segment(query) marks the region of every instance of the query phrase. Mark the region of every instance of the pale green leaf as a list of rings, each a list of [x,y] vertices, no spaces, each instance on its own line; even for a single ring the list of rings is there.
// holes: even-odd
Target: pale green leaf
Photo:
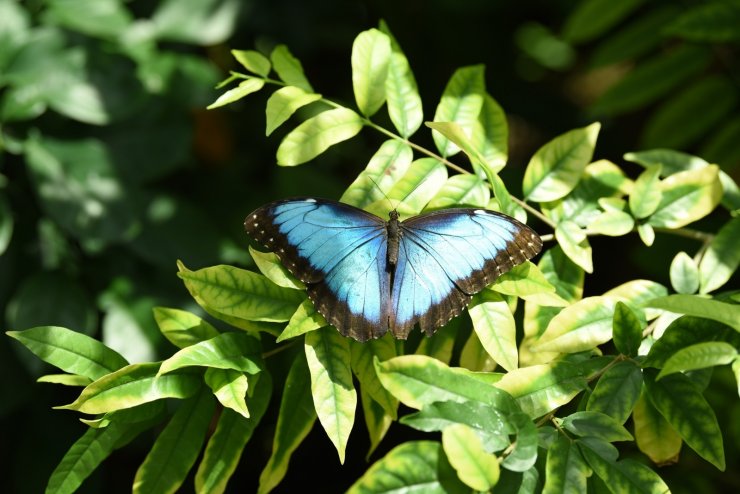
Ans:
[[[382,407],[387,415],[395,419],[398,406],[398,402],[382,385],[377,375],[374,365],[374,358],[383,361],[395,357],[397,353],[394,339],[390,333],[386,333],[383,337],[362,343],[350,341],[351,359],[351,368],[359,381],[364,392]]]
[[[439,103],[436,109],[433,120],[435,122],[453,122],[458,124],[468,136],[475,126],[483,104],[485,89],[483,65],[475,65],[457,69],[446,85]],[[459,148],[438,132],[433,130],[432,134],[436,146],[442,156],[447,157],[459,153]]]
[[[174,493],[178,491],[198,457],[213,415],[214,401],[211,394],[202,389],[199,394],[183,402],[168,424],[159,435],[137,472],[133,483],[132,492],[136,494],[151,493]]]
[[[41,383],[49,383],[60,384],[70,386],[78,386],[85,387],[93,381],[90,378],[83,376],[72,374],[49,374],[47,375],[41,376],[35,381]]]
[[[237,61],[248,70],[253,73],[265,77],[268,75],[271,69],[271,64],[268,58],[258,51],[252,50],[231,50],[232,54]]]
[[[376,29],[370,29],[359,34],[354,40],[351,57],[353,89],[357,105],[363,115],[370,116],[377,112],[386,99],[385,88],[391,54],[391,45],[389,37],[384,33]]]
[[[681,437],[643,394],[635,404],[633,413],[634,431],[637,447],[657,465],[676,463],[683,442]]]
[[[379,403],[369,396],[364,387],[360,387],[360,395],[364,418],[370,441],[370,446],[365,458],[367,460],[371,456],[387,433],[391,425],[395,420],[385,410]]]
[[[553,139],[541,147],[533,156],[527,166],[523,180],[522,189],[525,196],[528,200],[539,202],[553,201],[562,198],[574,189],[581,177],[587,164],[591,161],[600,127],[600,123],[594,123],[587,127],[572,130]]]
[[[518,368],[518,360],[516,338],[516,325],[512,314],[506,301],[499,295],[489,290],[484,290],[474,296],[472,301],[468,308],[475,332],[482,345],[495,362],[508,371]]]
[[[649,306],[681,314],[685,314],[709,319],[720,322],[740,331],[740,305],[731,304],[693,295],[678,294],[654,299],[649,302]]]
[[[565,221],[557,225],[555,232],[555,238],[565,254],[576,264],[588,273],[592,273],[593,269],[592,250],[585,232],[575,223],[571,221]]]
[[[363,121],[358,114],[346,108],[335,108],[323,112],[305,121],[284,137],[277,151],[277,163],[282,166],[294,166],[302,164],[311,160],[325,151],[331,146],[351,138],[358,134],[364,125]]]
[[[722,197],[722,186],[718,176],[719,169],[715,164],[699,169],[675,173],[665,178],[660,184],[662,198],[655,212],[648,218],[648,222],[654,227],[679,228],[695,221],[709,214],[719,203]]]
[[[480,207],[485,208],[490,199],[490,190],[482,179],[472,174],[457,174],[449,178],[427,206],[430,209],[440,209],[458,206]]]
[[[508,295],[517,296],[540,305],[564,307],[569,303],[556,293],[556,288],[548,280],[538,267],[529,261],[527,261],[513,268],[499,277],[494,284],[490,285],[491,290]]]
[[[614,210],[608,210],[595,217],[593,221],[588,224],[588,230],[595,233],[610,236],[622,236],[632,231],[635,225],[634,219],[626,212]]]
[[[648,167],[643,171],[635,182],[634,187],[629,197],[629,202],[630,210],[635,218],[640,219],[646,218],[655,212],[661,202],[662,194],[660,187],[658,186],[662,168],[661,164],[656,164]]]
[[[483,346],[475,332],[471,332],[462,348],[459,359],[459,363],[461,367],[477,372],[489,372],[494,370],[497,364]]]
[[[229,479],[237,468],[242,451],[249,440],[267,409],[272,391],[272,383],[269,373],[263,373],[257,382],[254,393],[250,398],[250,405],[253,415],[248,419],[228,409],[224,410],[220,416],[214,432],[210,437],[205,449],[203,456],[195,476],[195,484],[196,492],[206,492],[216,494],[224,492]]]
[[[499,478],[499,463],[497,457],[485,451],[480,440],[474,431],[464,424],[454,424],[442,430],[442,444],[445,454],[461,480],[470,487],[478,491],[486,491],[495,486]]]
[[[218,336],[219,333],[211,324],[192,313],[177,309],[162,307],[153,307],[153,314],[161,333],[172,343],[179,348],[184,348],[193,344]]]
[[[645,383],[647,387],[647,395],[651,402],[666,420],[671,424],[686,443],[701,456],[723,472],[725,468],[725,462],[722,435],[714,412],[695,384],[682,374],[673,374],[658,381],[654,380],[656,372],[652,369],[645,369]]]
[[[305,351],[311,378],[311,388],[315,408],[320,422],[338,452],[340,463],[344,462],[346,446],[353,425],[358,396],[353,385],[350,364],[350,351],[348,338],[341,336],[332,326],[308,333],[305,337]]]
[[[263,79],[255,78],[251,78],[244,80],[236,87],[227,91],[217,98],[216,101],[208,106],[207,109],[213,109],[230,104],[248,95],[258,91],[264,86],[265,82]]]
[[[23,331],[7,331],[7,335],[17,340],[42,360],[68,373],[83,376],[93,380],[98,379],[127,365],[127,361],[122,356],[99,341],[86,335],[59,326],[40,326]]]
[[[302,88],[295,86],[286,86],[274,92],[269,98],[266,105],[266,128],[265,135],[268,136],[276,129],[285,122],[299,109],[322,98],[321,94],[306,92]]]
[[[340,201],[361,208],[375,202],[386,200],[386,191],[390,191],[394,186],[408,171],[413,159],[413,150],[405,143],[395,139],[391,139],[384,142],[370,160],[367,166],[341,196]]]
[[[305,289],[305,285],[293,276],[282,263],[276,254],[269,252],[261,252],[249,246],[249,251],[250,255],[254,261],[261,273],[276,285],[287,288],[291,288],[300,290]]]
[[[305,299],[304,292],[277,286],[265,277],[253,272],[225,265],[204,268],[197,271],[191,271],[180,264],[178,275],[184,282],[188,290],[200,305],[226,316],[251,321],[283,322],[289,320],[298,305]]]
[[[651,280],[638,279],[626,282],[605,292],[604,296],[623,302],[639,314],[643,309],[646,314],[647,319],[652,319],[662,312],[658,311],[646,307],[651,300],[667,295],[668,291],[666,287],[659,283]]]
[[[305,299],[298,307],[283,331],[281,332],[276,341],[281,342],[301,335],[329,325],[325,319],[316,309],[313,303],[309,299]]]
[[[482,106],[478,118],[473,126],[470,141],[473,147],[483,157],[488,169],[496,173],[504,167],[508,158],[508,140],[509,134],[508,125],[504,111],[495,99],[486,93],[484,97]]]
[[[273,439],[271,456],[260,475],[259,482],[258,494],[266,494],[272,490],[279,484],[286,474],[291,455],[309,433],[316,419],[316,413],[312,400],[310,374],[303,352],[294,359],[287,376],[282,396]]]
[[[533,349],[537,351],[573,353],[589,350],[612,339],[612,321],[616,301],[612,298],[601,296],[596,296],[583,299],[565,308],[551,320],[544,333],[535,344]]]
[[[638,224],[637,229],[639,235],[644,244],[649,247],[653,244],[655,237],[655,232],[652,226],[647,223],[642,224]]]
[[[696,292],[699,287],[699,270],[694,260],[685,252],[681,251],[676,255],[671,263],[669,272],[671,284],[676,292],[684,294],[691,294]]]
[[[227,332],[210,339],[194,344],[182,349],[169,358],[162,362],[158,375],[163,375],[185,367],[194,366],[234,370],[251,374],[255,374],[260,371],[261,353],[261,346],[258,340],[242,332]]]
[[[87,386],[73,403],[56,408],[74,410],[90,414],[103,413],[132,407],[164,398],[187,398],[197,392],[200,387],[200,378],[194,374],[174,374],[157,377],[156,374],[159,367],[159,363],[131,364],[115,372],[106,375]]]
[[[271,53],[270,57],[274,69],[282,81],[291,86],[294,86],[302,89],[308,93],[312,93],[313,89],[305,76],[302,65],[298,59],[294,57],[286,45],[278,44]]]
[[[553,362],[548,364],[534,365],[517,369],[506,374],[494,385],[512,395],[525,414],[532,418],[541,416],[556,408],[569,402],[580,392],[587,387],[587,380],[581,368],[567,362]]]
[[[728,343],[719,341],[698,343],[688,346],[679,350],[668,359],[656,379],[660,379],[668,375],[678,372],[682,372],[722,365],[730,364],[738,357],[738,350]]]
[[[740,263],[740,248],[738,248],[738,239],[740,239],[740,218],[734,218],[724,225],[712,240],[703,255],[699,264],[700,293],[709,293],[724,285],[731,277]]]
[[[388,213],[392,208],[396,208],[399,214],[403,219],[420,214],[424,208],[442,187],[447,179],[447,170],[439,161],[433,158],[421,158],[412,162],[407,171],[400,180],[396,182],[392,188],[386,192],[386,197],[368,205],[365,209],[383,218],[388,217]]]
[[[204,378],[205,382],[212,390],[214,395],[223,406],[230,409],[246,418],[250,418],[250,414],[245,399],[248,388],[248,380],[246,375],[242,372],[230,369],[212,368],[208,368],[205,373]]]
[[[455,337],[458,332],[455,328],[460,324],[460,319],[455,319],[444,325],[444,330],[438,331],[429,337],[423,338],[414,352],[414,354],[431,357],[449,365],[452,359],[455,342]]]
[[[459,481],[454,471],[447,461],[442,449],[442,445],[434,441],[410,441],[397,446],[375,463],[347,490],[345,494],[376,494],[408,491],[409,486],[416,486],[418,491],[426,494],[461,494],[469,492],[469,488]]]

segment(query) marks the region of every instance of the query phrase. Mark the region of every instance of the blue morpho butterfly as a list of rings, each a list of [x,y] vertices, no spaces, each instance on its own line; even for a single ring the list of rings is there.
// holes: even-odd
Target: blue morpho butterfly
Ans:
[[[397,338],[405,339],[416,323],[428,336],[463,310],[474,295],[513,267],[535,256],[542,247],[541,239],[530,227],[504,214],[483,209],[457,208],[438,210],[400,221],[396,210],[390,211],[388,221],[356,207],[331,200],[311,198],[292,198],[269,203],[250,213],[245,220],[246,233],[278,255],[284,266],[307,286],[307,293],[319,313],[342,334],[360,341],[383,336],[388,330]]]

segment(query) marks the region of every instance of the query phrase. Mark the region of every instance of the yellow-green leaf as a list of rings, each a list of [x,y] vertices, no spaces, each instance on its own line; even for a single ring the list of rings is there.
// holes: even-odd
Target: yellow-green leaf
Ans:
[[[307,92],[300,87],[292,86],[286,86],[274,92],[269,98],[266,105],[266,128],[265,135],[269,136],[277,128],[285,122],[299,109],[322,98],[320,94]]]
[[[724,285],[731,277],[740,263],[740,248],[738,248],[738,239],[740,239],[740,218],[733,218],[723,226],[712,240],[703,255],[699,264],[700,293],[709,293]]]
[[[481,441],[473,430],[464,424],[455,424],[445,428],[442,432],[442,445],[449,462],[457,472],[459,478],[468,486],[477,491],[487,491],[494,487],[499,479],[499,462],[496,456],[484,450]]]
[[[669,272],[671,284],[677,293],[688,294],[695,293],[699,287],[699,273],[698,268],[694,260],[685,252],[681,251],[676,255],[671,263]]]
[[[389,37],[384,33],[376,29],[370,29],[359,34],[354,40],[351,57],[353,89],[357,105],[363,115],[370,116],[377,112],[386,99],[385,87],[391,53],[391,45]]]
[[[276,341],[281,342],[291,338],[296,337],[314,330],[327,326],[328,324],[322,315],[316,311],[314,304],[307,298],[298,307],[285,328],[280,334]]]
[[[472,301],[468,308],[475,332],[482,345],[495,362],[508,371],[518,368],[518,360],[516,340],[516,325],[512,314],[506,301],[498,294],[489,290],[484,290],[474,296]]]
[[[662,195],[661,201],[655,211],[647,220],[652,227],[679,228],[695,221],[709,214],[719,203],[722,197],[722,185],[719,179],[719,169],[715,164],[700,169],[678,172],[667,177],[659,184]]]
[[[231,409],[246,418],[250,418],[250,414],[245,399],[248,388],[248,380],[246,375],[242,372],[230,369],[212,368],[208,368],[205,373],[204,378],[206,383],[211,389],[214,395],[223,406]]]
[[[550,321],[546,330],[532,348],[536,351],[574,353],[591,349],[610,340],[612,336],[612,320],[616,301],[612,298],[600,296],[586,298],[565,308]]]
[[[633,415],[634,428],[637,447],[655,463],[660,466],[677,462],[682,443],[681,437],[643,394],[635,404]]]
[[[294,277],[281,262],[277,255],[271,252],[261,252],[249,246],[249,251],[250,255],[254,261],[261,273],[278,286],[300,290],[305,289],[305,285]]]
[[[248,95],[258,91],[264,86],[265,82],[263,79],[255,78],[251,78],[244,80],[236,87],[227,91],[217,98],[216,101],[207,107],[207,109],[213,109],[230,104]]]
[[[565,221],[556,226],[555,237],[563,251],[571,260],[587,272],[592,274],[593,270],[592,250],[585,232],[575,223],[571,221]]]
[[[738,357],[738,350],[729,343],[718,341],[698,343],[682,348],[668,358],[656,379],[660,379],[670,374],[716,366],[730,364]]]
[[[458,68],[448,82],[444,90],[433,119],[434,122],[453,122],[459,124],[465,133],[471,132],[475,125],[483,105],[485,89],[483,64]],[[460,149],[440,133],[433,131],[432,135],[436,146],[443,158],[456,154]]]
[[[306,78],[300,61],[294,57],[286,45],[278,44],[270,54],[270,58],[275,71],[283,82],[289,85],[298,87],[309,93],[314,91]]]
[[[161,332],[171,343],[180,348],[184,348],[193,344],[218,336],[219,332],[209,323],[201,318],[189,312],[177,309],[162,307],[154,307],[153,310],[154,317]]]

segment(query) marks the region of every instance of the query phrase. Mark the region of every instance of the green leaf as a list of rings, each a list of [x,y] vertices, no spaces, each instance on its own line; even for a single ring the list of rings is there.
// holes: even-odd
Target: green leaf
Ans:
[[[412,486],[420,486],[425,494],[459,494],[470,492],[468,488],[459,481],[455,472],[446,460],[441,443],[430,441],[410,441],[397,446],[375,463],[347,490],[347,494],[377,494],[393,492],[402,492]]]
[[[595,123],[586,127],[572,130],[553,139],[541,147],[533,156],[527,166],[523,180],[522,189],[527,200],[539,202],[551,201],[562,198],[574,189],[581,177],[586,166],[591,160],[600,128],[600,123]]]
[[[589,273],[593,272],[592,250],[585,232],[575,223],[571,221],[565,221],[557,225],[555,232],[556,239],[565,254],[575,263],[585,271]]]
[[[537,351],[574,353],[589,350],[612,339],[612,324],[616,301],[612,298],[601,296],[587,297],[565,308],[551,320],[544,333],[534,345],[533,350]]]
[[[161,333],[172,343],[179,348],[184,348],[194,344],[216,337],[220,334],[211,324],[192,313],[177,309],[162,307],[153,307],[153,314]]]
[[[737,331],[740,331],[740,306],[692,295],[677,294],[654,299],[649,302],[649,306],[666,310],[677,313],[702,317],[723,323],[733,328]]]
[[[694,384],[685,376],[681,374],[673,374],[658,381],[654,380],[657,372],[652,369],[645,369],[644,372],[648,398],[655,407],[687,444],[702,457],[722,471],[725,469],[725,461],[722,436],[715,414],[711,407]]]
[[[472,147],[477,150],[487,164],[486,168],[496,172],[500,171],[506,164],[508,157],[508,142],[509,132],[505,113],[496,100],[486,93],[483,99],[483,104],[470,136]]]
[[[187,374],[174,374],[157,377],[158,363],[143,363],[129,365],[117,371],[102,377],[87,386],[72,404],[56,408],[76,410],[83,413],[94,414],[129,408],[142,404],[165,398],[188,398],[197,392],[200,387],[200,380],[197,375]]]
[[[644,393],[635,404],[633,418],[636,443],[639,449],[658,465],[672,464],[676,462],[682,445],[682,439],[675,430],[654,407]]]
[[[712,129],[725,117],[731,112],[737,101],[737,94],[735,86],[725,77],[714,75],[695,82],[679,92],[657,109],[646,123],[641,140],[643,146],[649,148],[661,146],[672,148],[685,148],[693,143]],[[674,122],[682,122],[681,126],[676,126]]]
[[[319,420],[331,441],[335,446],[339,455],[340,463],[344,463],[346,445],[353,425],[357,401],[357,395],[353,385],[350,364],[350,351],[348,339],[343,337],[331,326],[306,334],[305,339],[306,356],[311,376],[311,388],[314,404]]]
[[[576,44],[589,41],[605,33],[615,25],[628,16],[642,4],[644,0],[627,0],[622,2],[614,3],[607,0],[588,0],[581,3],[575,8],[567,19],[563,31],[563,36],[566,40]]]
[[[516,323],[507,303],[500,295],[489,290],[485,290],[473,296],[472,301],[468,308],[471,319],[473,323],[473,328],[483,346],[496,363],[508,371],[518,368],[518,361],[516,335]]]
[[[10,207],[4,196],[0,195],[0,255],[2,255],[6,250],[10,242],[13,232],[14,222]]]
[[[666,287],[654,281],[638,279],[630,281],[611,289],[604,293],[604,296],[611,298],[617,301],[622,301],[628,305],[638,314],[653,299],[667,295],[668,291]],[[652,319],[661,313],[660,311],[653,311],[648,308],[646,310],[648,318]]]
[[[642,334],[644,326],[638,317],[627,304],[620,301],[616,303],[613,319],[613,337],[615,345],[621,354],[636,358],[643,337]]]
[[[303,290],[305,289],[305,285],[294,277],[281,262],[277,255],[271,252],[261,252],[251,248],[250,245],[249,250],[250,255],[260,271],[264,275],[271,281],[277,285],[282,287]]]
[[[644,244],[649,247],[653,244],[655,237],[655,232],[653,228],[650,224],[645,223],[643,224],[637,224],[637,230],[639,235]]]
[[[464,424],[476,433],[486,451],[494,452],[503,450],[511,444],[509,435],[515,432],[514,424],[510,422],[509,417],[498,411],[490,405],[474,401],[455,402],[451,401],[433,402],[423,407],[421,411],[403,416],[400,423],[425,432],[442,431],[453,424]]]
[[[579,449],[589,465],[600,479],[607,485],[612,492],[619,493],[631,493],[658,494],[669,492],[669,488],[655,472],[646,466],[633,460],[628,459],[617,462],[603,456],[597,451],[587,446],[585,442],[578,441]]]
[[[466,154],[476,170],[480,166],[484,167],[484,170],[488,168],[488,164],[485,157],[474,147],[467,134],[461,125],[455,122],[426,122],[425,125],[440,134],[458,149],[459,148]],[[496,172],[497,170],[490,169],[490,172]]]
[[[316,309],[313,303],[309,299],[305,299],[298,307],[286,326],[277,338],[276,342],[281,342],[321,328],[327,326],[328,324],[322,315]]]
[[[285,122],[299,109],[322,98],[320,94],[308,92],[299,87],[293,86],[286,86],[276,91],[269,97],[266,107],[266,128],[265,135],[268,136],[276,129]]]
[[[361,387],[360,392],[364,418],[370,441],[370,446],[365,458],[367,460],[377,448],[382,440],[385,436],[394,420],[377,401],[370,397],[365,388]]]
[[[350,340],[351,360],[351,366],[364,391],[383,408],[386,414],[395,419],[397,415],[398,402],[383,386],[377,375],[374,365],[375,357],[381,362],[397,356],[394,338],[388,333],[382,337],[362,343]]]
[[[679,228],[697,220],[709,214],[720,202],[722,195],[722,186],[718,176],[719,168],[714,164],[700,169],[679,172],[669,176],[660,183],[660,188],[662,192],[662,199],[656,210],[647,221],[654,227]]]
[[[481,343],[475,332],[471,332],[466,341],[461,351],[459,361],[460,366],[475,372],[489,372],[495,369],[497,364],[490,356]]]
[[[610,236],[622,236],[632,231],[635,225],[634,219],[626,212],[614,210],[607,210],[595,218],[588,226],[588,230],[600,234]]]
[[[248,388],[248,380],[246,375],[242,372],[230,369],[212,368],[208,368],[205,373],[204,378],[206,383],[211,389],[214,395],[223,406],[232,410],[240,414],[247,419],[251,416],[246,404],[245,398]]]
[[[384,33],[376,29],[370,29],[359,34],[354,40],[351,59],[353,89],[357,105],[363,115],[372,117],[386,100],[385,87],[391,53],[391,43],[389,37]]]
[[[154,26],[155,35],[159,40],[198,44],[202,46],[214,46],[226,42],[233,31],[239,16],[241,4],[238,0],[214,0],[198,1],[166,0],[160,3],[150,19]]]
[[[492,405],[496,409],[506,412],[517,409],[515,402],[507,393],[471,376],[465,370],[449,367],[436,359],[421,355],[406,355],[393,358],[383,362],[376,361],[375,365],[378,376],[384,387],[403,403],[411,408],[420,409],[429,404],[440,401],[475,401]]]
[[[133,493],[173,493],[178,491],[198,457],[213,415],[214,401],[210,394],[202,388],[198,395],[184,401],[157,439],[137,471],[134,481]]]
[[[238,62],[248,70],[253,73],[263,77],[267,77],[271,69],[271,64],[269,59],[260,52],[253,50],[231,50],[231,53]]]
[[[480,440],[474,431],[464,424],[454,424],[442,430],[442,444],[445,454],[461,480],[467,485],[477,491],[487,491],[494,487],[499,479],[499,463],[497,457],[485,451]]]
[[[289,49],[286,45],[278,44],[271,53],[270,57],[274,69],[282,81],[291,86],[295,86],[309,93],[313,93],[313,89],[305,76],[301,62],[293,56]]]
[[[265,82],[263,79],[255,78],[249,78],[244,80],[236,87],[227,91],[221,95],[211,104],[206,108],[210,110],[230,104],[258,91],[264,87]]]
[[[587,387],[586,377],[580,367],[566,362],[553,362],[548,364],[536,365],[517,369],[506,374],[494,385],[513,396],[524,413],[533,418],[541,416],[558,407],[567,403],[580,392]]]
[[[670,276],[671,284],[677,293],[686,294],[690,294],[695,293],[699,287],[699,271],[697,266],[693,259],[685,252],[681,251],[674,258],[670,266]]]
[[[389,190],[405,175],[409,168],[413,159],[413,151],[407,144],[395,139],[391,139],[384,142],[370,160],[367,166],[341,196],[340,201],[357,207],[363,208],[372,203],[385,200],[384,191]]]
[[[261,359],[261,346],[256,339],[242,332],[228,332],[184,348],[162,363],[158,375],[163,375],[182,368],[192,366],[197,366],[222,369],[227,369],[254,374],[260,371],[259,363]]]
[[[416,81],[410,67],[409,62],[391,33],[386,23],[380,20],[380,30],[386,34],[391,40],[391,52],[385,84],[385,88],[389,117],[402,137],[408,138],[419,128],[423,120],[423,111],[422,102],[418,92]]]
[[[545,275],[538,267],[529,261],[527,261],[513,268],[499,277],[490,287],[491,290],[508,295],[516,296],[541,305],[562,307],[568,305],[567,301],[557,294],[555,286],[550,283]]]
[[[618,363],[604,372],[598,381],[588,400],[586,409],[590,411],[601,412],[613,418],[620,424],[626,423],[640,395],[642,387],[642,374],[640,368],[629,360]]]
[[[591,471],[582,456],[576,443],[562,435],[548,449],[546,465],[546,473],[543,494],[557,494],[569,492],[587,492],[587,479],[590,475]]]
[[[227,482],[237,468],[242,451],[252,435],[268,407],[272,391],[272,382],[268,372],[259,377],[249,404],[253,413],[249,419],[245,419],[239,414],[227,409],[222,412],[215,429],[206,446],[204,454],[195,476],[195,484],[196,492],[221,493],[225,491]]]
[[[291,455],[309,433],[316,419],[316,413],[312,400],[310,375],[304,355],[301,353],[294,359],[285,382],[272,447],[272,453],[266,465],[260,474],[258,494],[266,494],[279,484],[286,474]]]
[[[633,437],[622,425],[618,420],[603,413],[594,411],[578,411],[566,417],[562,420],[561,427],[578,436],[585,437],[594,437],[608,442],[625,441],[632,441]]]
[[[395,206],[402,217],[414,216],[419,214],[444,184],[447,178],[446,167],[434,158],[422,158],[412,162],[408,170],[399,181],[395,183],[391,190],[386,192],[387,196],[367,206],[366,210],[382,217],[387,217],[391,206]]]
[[[738,393],[740,396],[740,359],[736,359],[732,364],[732,370],[735,376],[736,383],[738,384]]]
[[[693,5],[683,11],[681,15],[672,22],[666,26],[664,30],[666,34],[677,36],[690,41],[709,42],[721,43],[740,39],[737,27],[740,23],[740,9],[737,4],[720,2],[713,2],[706,4]]]
[[[42,326],[22,331],[7,331],[7,335],[17,340],[42,360],[68,373],[86,377],[94,381],[127,365],[127,361],[118,353],[93,338],[65,328],[54,326]]]
[[[103,428],[88,428],[85,432],[70,448],[50,476],[45,493],[66,494],[75,492],[83,482],[114,450],[132,439],[143,429],[142,425],[114,422]]]
[[[220,314],[250,321],[260,321],[283,322],[289,320],[298,305],[303,301],[305,296],[302,292],[277,286],[262,275],[225,265],[204,268],[197,271],[191,271],[180,264],[178,275],[184,282],[187,289],[200,305],[210,308]]]
[[[740,236],[740,218],[734,218],[724,225],[712,240],[703,255],[699,264],[700,293],[709,293],[724,285],[731,277],[740,263],[740,251],[737,247],[737,240]]]
[[[516,435],[512,442],[514,447],[502,461],[501,466],[510,471],[525,472],[534,466],[538,455],[538,435],[537,428],[531,418],[522,412],[516,412],[509,417],[516,428]]]
[[[457,174],[449,178],[426,207],[432,210],[465,205],[472,207],[486,207],[490,199],[490,190],[482,179],[472,174]]]
[[[656,211],[662,199],[662,192],[659,186],[659,180],[662,167],[659,163],[648,167],[638,178],[635,182],[634,187],[629,197],[629,202],[630,210],[636,219],[641,219],[648,217]]]
[[[701,47],[683,44],[667,53],[658,53],[652,58],[643,62],[634,70],[629,73],[606,91],[592,107],[592,112],[597,115],[615,115],[638,109],[658,99],[706,68],[710,59],[705,49]]]
[[[82,387],[86,386],[93,381],[88,377],[71,374],[49,374],[40,377],[35,381],[41,383],[49,383],[60,384],[70,386],[78,386]]]
[[[475,126],[482,107],[485,92],[484,65],[474,65],[457,69],[448,82],[444,90],[433,119],[434,122],[455,122],[467,133],[472,131]],[[433,130],[432,134],[436,146],[442,156],[447,157],[459,153],[459,148],[452,143],[445,137]]]
[[[656,379],[660,379],[670,374],[716,366],[730,364],[738,357],[738,350],[727,342],[702,342],[681,349],[671,356],[665,363],[663,368],[658,375]]]
[[[364,125],[362,118],[356,113],[346,108],[335,108],[323,112],[305,121],[284,137],[277,151],[277,161],[280,166],[294,166],[308,162],[325,151],[333,145],[349,139],[358,134]]]
[[[459,327],[460,319],[457,319],[445,325],[445,330],[439,331],[427,338],[423,338],[414,352],[416,354],[431,357],[449,365],[453,355],[455,340],[455,335],[459,332],[454,328]]]
[[[130,12],[117,0],[92,1],[88,0],[59,0],[50,2],[45,13],[45,21],[51,24],[62,26],[74,31],[94,37],[109,38],[113,39],[124,34],[131,25],[133,20]],[[82,10],[86,15],[78,15]]]

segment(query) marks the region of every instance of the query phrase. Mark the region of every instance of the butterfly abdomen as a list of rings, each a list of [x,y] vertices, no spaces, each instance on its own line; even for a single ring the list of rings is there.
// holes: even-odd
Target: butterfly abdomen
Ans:
[[[389,267],[395,267],[398,260],[398,254],[401,231],[399,224],[397,211],[394,210],[389,213],[390,219],[387,224],[387,233],[388,243],[387,256]]]

